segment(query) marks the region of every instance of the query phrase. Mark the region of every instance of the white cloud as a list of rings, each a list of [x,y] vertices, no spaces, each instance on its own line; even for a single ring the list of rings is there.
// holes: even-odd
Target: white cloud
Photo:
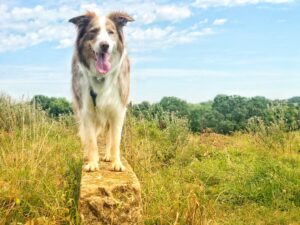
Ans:
[[[190,43],[198,39],[203,36],[211,35],[215,33],[213,29],[208,27],[200,29],[198,23],[192,26],[185,29],[180,30],[176,29],[176,26],[169,26],[165,27],[153,26],[146,28],[138,26],[131,26],[125,28],[125,32],[127,43],[130,47],[130,51],[138,52],[156,49],[168,48],[179,44]],[[56,29],[58,32],[64,28],[57,26],[50,29],[46,37],[52,37],[52,39],[58,38],[59,42],[58,48],[63,48],[73,46],[75,36],[74,31],[67,29],[63,33],[59,33],[56,37]],[[44,32],[38,32],[42,34]],[[71,37],[70,34],[74,34]]]
[[[249,4],[270,3],[268,4],[280,4],[291,3],[295,1],[293,0],[196,0],[194,3],[195,6],[200,8],[219,7],[223,6],[224,7],[228,7],[239,6]]]
[[[217,25],[216,26],[225,24],[227,21],[228,20],[223,18],[221,19],[217,19],[213,21],[213,25]]]
[[[136,18],[136,24],[150,24],[159,21],[166,21],[177,22],[184,19],[191,17],[192,13],[189,6],[177,4],[160,4],[153,1],[132,1],[124,0],[122,1],[114,2],[112,1],[104,3],[90,3],[88,4],[84,3],[80,5],[80,11],[82,12],[86,10],[92,10],[98,12],[102,14],[111,11],[125,11],[132,15]]]
[[[130,48],[133,51],[139,51],[137,52],[156,49],[162,49],[172,47],[181,44],[190,43],[198,39],[203,36],[211,35],[215,33],[211,28],[207,28],[199,29],[197,25],[195,25],[188,28],[180,30],[176,30],[175,27],[171,27],[161,28],[157,27],[145,29],[139,28],[128,28],[127,32]]]
[[[43,42],[47,42],[52,41],[59,42],[59,47],[67,47],[71,46],[70,40],[73,42],[72,34],[75,35],[75,33],[70,27],[66,27],[62,25],[48,25],[50,26],[45,26],[35,30],[31,32],[19,33],[6,33],[0,32],[0,52],[10,51],[12,50],[16,50],[32,46]]]
[[[198,39],[202,36],[214,34],[216,31],[209,27],[203,28],[208,22],[208,18],[191,25],[190,27],[184,28],[180,25],[182,21],[193,16],[192,7],[197,7],[204,8],[222,6],[234,6],[246,4],[271,3],[277,4],[293,2],[293,0],[196,0],[193,5],[188,6],[184,1],[175,3],[166,1],[149,1],[135,0],[109,1],[101,2],[93,0],[88,2],[84,0],[72,1],[59,0],[59,1],[31,7],[22,7],[14,6],[7,4],[0,4],[0,12],[1,16],[0,25],[0,52],[15,50],[32,46],[45,42],[52,42],[56,44],[58,48],[63,48],[72,46],[76,35],[76,32],[73,26],[66,22],[72,17],[81,14],[87,10],[92,10],[102,14],[115,10],[126,11],[135,18],[135,22],[127,27],[128,40],[134,51],[154,48],[169,47],[179,44],[192,42]],[[218,19],[213,22],[214,25],[221,25],[226,23],[227,19]]]
[[[132,1],[124,0],[118,3],[114,2],[97,3],[96,1],[87,3],[83,1],[74,2],[74,4],[70,4],[58,3],[58,5],[50,7],[38,5],[33,7],[12,7],[4,4],[0,4],[0,13],[2,17],[0,21],[0,52],[21,49],[45,42],[52,42],[57,43],[57,48],[63,48],[72,46],[76,35],[76,32],[73,26],[67,22],[71,17],[82,14],[87,10],[91,10],[101,14],[114,10],[119,10],[126,11],[133,16],[136,20],[131,30],[139,36],[135,39],[145,40],[147,35],[152,35],[156,42],[165,38],[165,34],[170,34],[170,27],[157,27],[156,23],[160,21],[167,21],[172,24],[188,18],[192,15],[191,11],[188,6],[184,6],[176,4],[163,4],[147,1]],[[146,25],[151,26],[147,28],[142,27]]]
[[[158,7],[156,10],[156,11],[158,18],[161,18],[166,20],[177,21],[190,17],[192,14],[189,8],[184,6],[182,7],[175,6],[173,5],[169,6],[165,5],[167,6]]]
[[[59,40],[59,46],[58,44],[57,48],[66,48],[74,45],[74,40],[71,38],[67,38]]]
[[[201,24],[200,25],[208,23],[208,19],[206,18],[202,20],[197,24]]]

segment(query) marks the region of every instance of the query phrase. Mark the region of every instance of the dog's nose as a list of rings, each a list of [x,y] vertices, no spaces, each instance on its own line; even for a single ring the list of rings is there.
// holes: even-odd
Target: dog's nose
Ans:
[[[108,48],[109,48],[109,44],[106,42],[101,42],[100,45],[100,47],[103,52],[107,52]]]

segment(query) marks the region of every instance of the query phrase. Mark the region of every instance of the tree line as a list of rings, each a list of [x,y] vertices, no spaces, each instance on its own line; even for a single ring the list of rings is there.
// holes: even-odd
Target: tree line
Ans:
[[[174,120],[178,118],[187,120],[189,128],[192,132],[208,132],[208,131],[225,134],[229,134],[233,132],[246,130],[248,126],[249,121],[262,120],[267,125],[277,120],[281,119],[285,120],[286,130],[296,130],[300,129],[300,97],[295,97],[285,100],[272,100],[259,96],[249,98],[236,95],[218,95],[211,101],[194,104],[188,103],[187,101],[174,97],[163,97],[158,103],[152,103],[145,101],[138,104],[129,104],[129,111],[136,118],[148,120],[155,120],[160,128],[164,129],[169,121]],[[32,103],[48,112],[51,117],[57,117],[61,115],[72,113],[71,104],[64,98],[59,98],[49,97],[41,95],[33,96]]]
[[[295,130],[300,129],[300,97],[296,97],[286,100],[271,100],[260,96],[248,98],[235,95],[230,96],[226,95],[218,95],[211,101],[195,104],[191,104],[181,99],[174,97],[163,97],[160,102],[152,104],[146,101],[139,104],[132,105],[131,110],[134,116],[141,118],[148,119],[156,118],[160,122],[173,117],[183,118],[187,119],[190,130],[194,132],[203,132],[210,131],[225,134],[229,134],[233,132],[246,130],[249,122],[258,119],[263,120],[267,125],[279,119],[284,119],[287,125],[286,130]]]

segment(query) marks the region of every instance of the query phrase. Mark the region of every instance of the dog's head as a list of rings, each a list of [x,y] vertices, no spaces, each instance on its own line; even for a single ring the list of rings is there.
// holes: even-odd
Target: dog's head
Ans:
[[[111,13],[106,16],[98,16],[92,12],[87,12],[86,14],[70,19],[69,21],[77,26],[78,30],[76,45],[77,52],[79,60],[84,66],[90,69],[95,69],[99,74],[104,75],[108,73],[119,61],[124,49],[124,44],[123,27],[129,22],[133,21],[133,18],[126,13],[120,12],[115,12]]]

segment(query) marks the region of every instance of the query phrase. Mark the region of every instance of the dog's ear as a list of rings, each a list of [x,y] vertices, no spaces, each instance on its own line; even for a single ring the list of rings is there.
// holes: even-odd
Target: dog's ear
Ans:
[[[113,12],[109,14],[108,17],[110,19],[114,22],[118,29],[122,29],[127,23],[127,22],[131,22],[135,20],[131,17],[131,16],[124,12]]]
[[[95,14],[96,13],[90,12],[88,12],[84,15],[78,16],[70,19],[68,22],[75,24],[78,28],[85,26],[89,23],[93,16],[94,18]]]
[[[84,15],[80,16],[78,16],[70,19],[68,22],[75,24],[78,28],[83,26],[87,24],[88,24],[88,23],[90,19],[90,18]]]

